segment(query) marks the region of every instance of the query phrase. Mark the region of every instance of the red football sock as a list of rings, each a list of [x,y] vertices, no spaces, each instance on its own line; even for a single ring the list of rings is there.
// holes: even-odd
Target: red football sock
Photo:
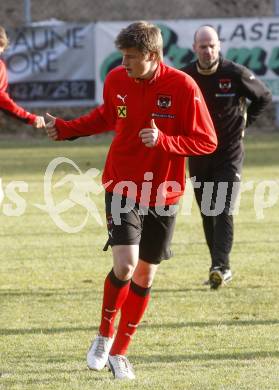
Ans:
[[[145,311],[149,301],[150,295],[150,288],[144,288],[137,285],[132,281],[130,285],[129,293],[121,309],[121,317],[119,322],[118,329],[114,342],[110,351],[111,356],[116,354],[125,355],[132,337],[135,332],[138,325]]]
[[[122,306],[129,292],[130,280],[124,281],[117,279],[112,269],[111,271],[107,276],[104,283],[103,303],[102,308],[102,314],[101,323],[99,329],[100,334],[105,337],[112,337],[114,333],[114,323],[117,313]]]

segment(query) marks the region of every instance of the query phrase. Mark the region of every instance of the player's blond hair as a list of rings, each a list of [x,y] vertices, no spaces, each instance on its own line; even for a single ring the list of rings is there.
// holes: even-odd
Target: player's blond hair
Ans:
[[[7,48],[9,44],[9,40],[8,38],[5,30],[4,27],[0,26],[0,47],[3,47],[5,49]]]
[[[135,48],[144,54],[148,54],[150,52],[157,54],[158,59],[162,61],[163,55],[163,40],[161,30],[155,25],[145,21],[139,21],[131,24],[127,27],[121,30],[116,39],[115,42],[116,47],[120,50],[130,48]]]

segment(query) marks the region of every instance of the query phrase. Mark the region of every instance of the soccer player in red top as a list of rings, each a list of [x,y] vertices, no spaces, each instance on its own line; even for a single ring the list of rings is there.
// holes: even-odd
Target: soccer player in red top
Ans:
[[[68,122],[48,115],[47,131],[50,138],[54,140],[62,140],[114,130],[115,135],[109,150],[103,174],[103,181],[106,191],[106,211],[109,239],[106,247],[111,246],[113,258],[113,267],[105,279],[102,312],[99,333],[88,351],[87,362],[89,369],[100,370],[107,364],[117,379],[134,379],[135,375],[126,355],[127,348],[148,304],[152,282],[160,262],[171,257],[170,244],[174,229],[178,201],[183,193],[185,185],[185,156],[213,153],[217,144],[215,130],[202,95],[197,85],[188,75],[162,63],[163,42],[160,28],[147,22],[136,22],[121,30],[114,43],[123,55],[122,65],[114,69],[107,75],[104,86],[104,103],[86,115]],[[116,335],[114,328],[115,317],[121,309],[121,314]]]
[[[0,110],[4,111],[4,112],[9,114],[26,123],[32,125],[36,128],[41,128],[45,127],[45,122],[43,116],[37,116],[28,112],[23,108],[16,104],[10,97],[7,91],[8,85],[7,70],[4,62],[0,58]],[[0,56],[7,47],[9,42],[4,28],[0,25]]]

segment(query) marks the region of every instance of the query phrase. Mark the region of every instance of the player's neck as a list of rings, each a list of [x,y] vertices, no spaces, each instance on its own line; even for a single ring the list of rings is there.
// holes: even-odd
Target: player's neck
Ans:
[[[139,79],[144,80],[151,80],[154,76],[155,75],[158,68],[159,64],[158,62],[154,62],[147,73],[142,77]]]
[[[211,67],[205,67],[198,62],[200,61],[197,61],[197,69],[199,73],[205,75],[209,75],[215,73],[218,67],[219,63],[219,59],[217,59],[214,63],[209,66]]]

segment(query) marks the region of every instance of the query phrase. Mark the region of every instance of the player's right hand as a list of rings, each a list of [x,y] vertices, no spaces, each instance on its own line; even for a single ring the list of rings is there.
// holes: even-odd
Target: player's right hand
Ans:
[[[45,121],[43,116],[37,116],[33,124],[33,127],[38,128],[44,128],[45,126]]]
[[[46,113],[47,122],[46,125],[46,131],[49,138],[53,140],[57,140],[58,138],[58,132],[55,126],[56,119],[57,118],[48,113]]]

